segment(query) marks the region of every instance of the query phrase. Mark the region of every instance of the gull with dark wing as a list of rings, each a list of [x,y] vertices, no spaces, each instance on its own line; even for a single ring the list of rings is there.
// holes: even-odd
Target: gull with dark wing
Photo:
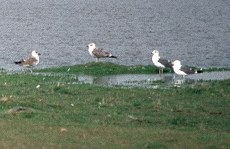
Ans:
[[[160,77],[163,73],[163,69],[167,67],[168,68],[172,68],[172,64],[171,61],[170,61],[166,59],[161,58],[159,55],[159,51],[157,50],[153,50],[152,55],[153,53],[152,57],[152,61],[155,66],[159,68],[159,71]]]
[[[186,75],[192,74],[201,73],[203,72],[201,68],[201,70],[196,70],[192,68],[186,66],[182,66],[180,61],[178,60],[176,60],[172,62],[173,67],[172,65],[174,72],[178,75],[182,75],[184,77]]]
[[[39,57],[40,53],[39,53],[34,50],[33,52],[32,50],[31,57],[27,58],[28,59],[23,59],[19,61],[15,61],[14,63],[19,65],[23,67],[24,68],[31,68],[30,72],[31,71],[32,73],[32,68],[38,64],[39,62]]]
[[[96,58],[96,62],[100,61],[99,60],[99,58],[116,58],[118,57],[114,56],[110,53],[105,51],[101,48],[97,48],[95,44],[96,43],[91,43],[87,46],[88,48],[89,54],[94,57]]]

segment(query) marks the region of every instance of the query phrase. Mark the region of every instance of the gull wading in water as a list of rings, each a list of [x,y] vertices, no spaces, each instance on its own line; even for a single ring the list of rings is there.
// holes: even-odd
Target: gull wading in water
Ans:
[[[172,65],[174,66],[172,66],[175,73],[175,74],[183,76],[183,79],[185,75],[194,74],[198,73],[202,73],[203,72],[201,68],[201,70],[196,70],[192,68],[184,66],[182,66],[180,61],[178,60],[176,60],[172,62]]]
[[[87,46],[88,48],[89,54],[94,57],[96,58],[96,62],[100,61],[99,60],[99,58],[116,58],[118,57],[114,56],[110,53],[105,51],[101,48],[97,48],[95,44],[96,43],[91,43]]]
[[[153,50],[152,53],[153,54],[152,57],[152,61],[155,66],[159,68],[159,71],[160,77],[163,73],[163,69],[167,67],[168,68],[172,68],[172,64],[171,61],[170,61],[166,59],[161,58],[159,55],[159,51],[157,50]]]
[[[32,50],[31,57],[27,58],[28,59],[23,59],[19,61],[15,61],[14,63],[19,65],[23,67],[24,68],[31,68],[30,70],[32,73],[32,68],[37,65],[39,62],[39,57],[40,53],[39,53],[34,50],[33,52]]]

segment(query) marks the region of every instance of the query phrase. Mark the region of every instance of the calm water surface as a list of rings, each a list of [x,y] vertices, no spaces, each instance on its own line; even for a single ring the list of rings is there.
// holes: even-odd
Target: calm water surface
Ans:
[[[207,72],[196,74],[188,75],[183,78],[182,76],[175,75],[174,73],[170,73],[164,74],[161,76],[158,74],[121,74],[115,75],[99,76],[85,75],[77,74],[55,73],[33,73],[34,75],[55,76],[63,77],[63,81],[61,78],[59,82],[51,82],[57,84],[61,83],[78,84],[90,84],[102,86],[112,87],[116,86],[125,87],[131,87],[152,88],[168,88],[177,86],[178,87],[183,87],[192,86],[198,82],[216,80],[225,80],[230,79],[230,71],[219,71],[217,72]]]
[[[230,71],[222,71],[218,72],[208,72],[197,74],[189,75],[183,78],[179,76],[172,74],[164,74],[163,76],[159,76],[159,74],[129,74],[113,75],[96,77],[94,76],[80,75],[76,76],[77,83],[82,83],[99,85],[106,86],[113,86],[134,87],[155,88],[161,88],[178,86],[178,87],[190,85],[195,84],[200,81],[219,80],[223,80],[230,79]]]
[[[230,0],[139,0],[34,0],[0,0],[1,3],[0,8],[0,67],[9,70],[17,70],[20,68],[14,65],[13,61],[29,56],[31,50],[37,50],[42,54],[38,68],[88,63],[95,60],[88,54],[86,45],[91,42],[95,42],[98,47],[102,47],[111,52],[119,57],[117,60],[113,59],[102,60],[105,61],[110,61],[114,63],[128,65],[145,64],[152,64],[151,59],[151,53],[153,49],[159,49],[162,56],[171,60],[177,59],[181,60],[183,64],[187,65],[203,67],[230,67]]]

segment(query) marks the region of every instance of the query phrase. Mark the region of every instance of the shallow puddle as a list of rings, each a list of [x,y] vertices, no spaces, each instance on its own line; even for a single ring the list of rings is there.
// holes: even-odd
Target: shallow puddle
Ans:
[[[190,75],[186,77],[186,78],[194,80],[202,80],[206,81],[211,80],[223,80],[230,79],[230,71],[219,71],[217,72],[206,72],[198,74]]]
[[[164,74],[161,76],[158,74],[123,74],[115,75],[101,76],[81,75],[67,74],[45,73],[35,73],[35,75],[39,75],[40,74],[50,76],[63,76],[68,83],[73,84],[91,84],[103,86],[107,86],[112,87],[112,86],[133,87],[154,88],[164,88],[171,87],[175,86],[180,87],[188,85],[193,84],[200,81],[219,80],[223,80],[230,79],[230,71],[222,71],[220,72],[208,72],[197,74],[192,75],[188,75],[184,77],[176,75],[173,73]]]
[[[165,84],[169,84],[172,79],[172,76],[168,75],[161,77],[159,75],[139,74],[124,74],[122,75],[114,75],[98,77],[81,75],[79,76],[78,77],[78,81],[84,83],[100,85],[107,86],[118,86],[135,87],[151,87],[156,88],[161,85]]]
[[[154,88],[163,87],[180,86],[183,84],[192,84],[202,80],[206,81],[211,80],[221,80],[230,79],[230,71],[225,71],[221,72],[207,72],[199,74],[190,75],[183,77],[172,74],[165,74],[161,76],[157,74],[131,74],[113,75],[97,77],[92,76],[82,75],[77,76],[77,78],[78,82],[83,83],[100,85],[105,86],[116,86],[135,87],[139,87]]]

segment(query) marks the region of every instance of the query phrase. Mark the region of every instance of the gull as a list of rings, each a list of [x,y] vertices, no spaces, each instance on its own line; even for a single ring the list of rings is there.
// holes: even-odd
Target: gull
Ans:
[[[28,59],[23,59],[19,61],[15,61],[14,63],[19,65],[23,67],[24,68],[31,68],[30,72],[31,71],[32,73],[32,68],[38,64],[39,62],[39,57],[40,53],[39,53],[34,50],[33,52],[32,50],[31,57],[27,58]]]
[[[178,60],[176,60],[172,62],[173,67],[172,65],[174,72],[178,75],[180,75],[184,77],[185,76],[191,74],[202,73],[203,72],[201,68],[201,70],[196,70],[190,67],[184,66],[182,66],[180,61]]]
[[[110,53],[105,51],[101,48],[97,48],[95,44],[96,43],[91,43],[87,45],[89,53],[89,54],[94,57],[96,58],[96,62],[100,61],[99,60],[99,58],[116,58],[118,57],[114,56]]]
[[[160,77],[163,73],[163,69],[167,67],[168,68],[172,68],[172,64],[171,61],[170,61],[166,59],[161,58],[159,55],[159,51],[157,50],[153,50],[152,53],[153,54],[152,57],[152,61],[155,66],[159,68],[159,71]]]

